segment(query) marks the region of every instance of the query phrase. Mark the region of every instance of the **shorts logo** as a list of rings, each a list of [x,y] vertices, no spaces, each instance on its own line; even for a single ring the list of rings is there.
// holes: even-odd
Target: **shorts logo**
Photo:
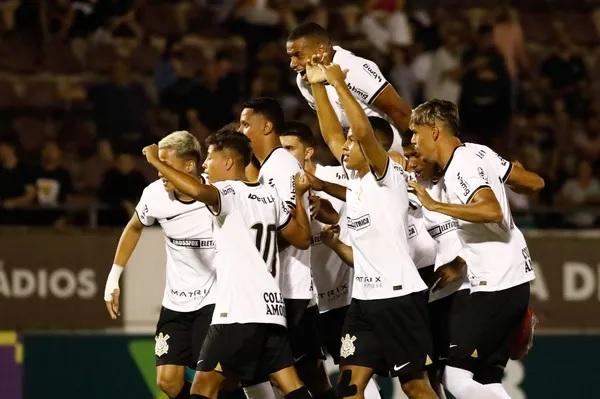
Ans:
[[[168,353],[169,347],[167,343],[167,340],[171,337],[167,334],[163,335],[162,331],[161,333],[155,337],[155,355],[159,357],[160,357],[165,354]]]
[[[356,341],[356,336],[351,336],[347,333],[345,336],[341,338],[341,343],[340,356],[344,358],[346,358],[354,354],[356,349],[354,345],[354,341]]]

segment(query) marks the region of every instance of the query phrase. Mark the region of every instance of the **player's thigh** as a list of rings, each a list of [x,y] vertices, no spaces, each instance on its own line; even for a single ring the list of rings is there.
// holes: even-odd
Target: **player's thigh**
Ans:
[[[159,318],[157,323],[155,341],[155,360],[156,366],[169,365],[194,366],[195,360],[193,356],[192,343],[192,326],[193,318],[188,312],[178,312],[162,307]]]
[[[322,344],[325,351],[332,357],[335,364],[339,364],[340,358],[340,353],[342,330],[348,308],[348,306],[330,310],[319,315],[318,325]]]

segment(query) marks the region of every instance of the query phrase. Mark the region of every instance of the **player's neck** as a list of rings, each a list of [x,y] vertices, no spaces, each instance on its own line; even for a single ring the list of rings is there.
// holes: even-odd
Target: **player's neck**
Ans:
[[[357,171],[359,177],[361,178],[370,172],[370,170],[368,164],[366,165],[361,167],[357,169],[356,168],[356,173]]]
[[[441,140],[438,146],[438,156],[437,163],[439,167],[445,170],[447,165],[451,159],[453,155],[456,148],[462,145],[461,141],[457,137],[453,136],[448,136]]]
[[[314,175],[316,171],[316,163],[311,159],[307,159],[309,160],[305,160],[303,167],[305,171],[309,173]]]
[[[278,136],[274,134],[266,136],[264,141],[262,145],[254,148],[254,154],[261,164],[265,161],[268,157],[276,148],[281,147],[281,143]]]

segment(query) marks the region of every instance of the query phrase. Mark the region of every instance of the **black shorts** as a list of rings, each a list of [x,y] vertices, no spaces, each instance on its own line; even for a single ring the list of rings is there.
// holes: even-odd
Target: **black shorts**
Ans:
[[[448,356],[448,350],[450,343],[450,321],[452,308],[456,292],[446,297],[428,303],[429,314],[433,347],[432,361],[433,361],[432,367],[442,367],[446,364]]]
[[[427,307],[428,291],[422,291],[399,297],[374,300],[362,300],[352,299],[342,331],[340,357],[340,365],[354,365],[372,368],[377,374],[399,377],[402,383],[415,378],[431,361],[432,346]]]
[[[320,335],[323,349],[327,353],[332,357],[335,364],[339,364],[340,358],[340,353],[342,330],[349,306],[344,306],[344,307],[333,309],[320,314],[318,321]]]
[[[201,350],[196,367],[197,371],[218,371],[229,377],[233,377],[243,382],[267,381],[271,374],[294,364],[286,328],[280,325],[255,323],[241,324],[235,323],[233,324],[221,324],[211,325]]]
[[[529,282],[501,291],[489,292],[477,292],[470,294],[468,290],[459,291],[455,295],[450,323],[450,341],[448,359],[448,365],[473,371],[477,377],[478,372],[488,370],[496,370],[500,377],[508,361],[514,332],[519,325],[528,306],[530,293]]]
[[[324,359],[325,357],[321,348],[321,340],[319,335],[318,320],[319,315],[318,306],[307,307],[310,300],[300,299],[284,299],[286,308],[286,319],[290,345],[294,359],[298,361],[304,358],[320,359]]]
[[[178,312],[162,307],[156,329],[155,346],[155,358],[157,366],[164,365],[181,365],[195,368],[197,358],[211,322],[214,308],[214,304],[205,306],[195,311],[189,312]]]

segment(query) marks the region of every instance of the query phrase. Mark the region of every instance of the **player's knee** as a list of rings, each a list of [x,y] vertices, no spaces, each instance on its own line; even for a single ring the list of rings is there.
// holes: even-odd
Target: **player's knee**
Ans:
[[[159,373],[157,376],[157,385],[159,389],[171,398],[176,397],[180,392],[183,387],[184,383],[183,379],[177,378],[177,374]]]
[[[433,394],[432,389],[428,383],[427,379],[424,376],[420,378],[415,378],[405,382],[401,383],[401,387],[403,391],[408,397],[412,399],[417,398],[429,398],[434,397],[430,394]]]

